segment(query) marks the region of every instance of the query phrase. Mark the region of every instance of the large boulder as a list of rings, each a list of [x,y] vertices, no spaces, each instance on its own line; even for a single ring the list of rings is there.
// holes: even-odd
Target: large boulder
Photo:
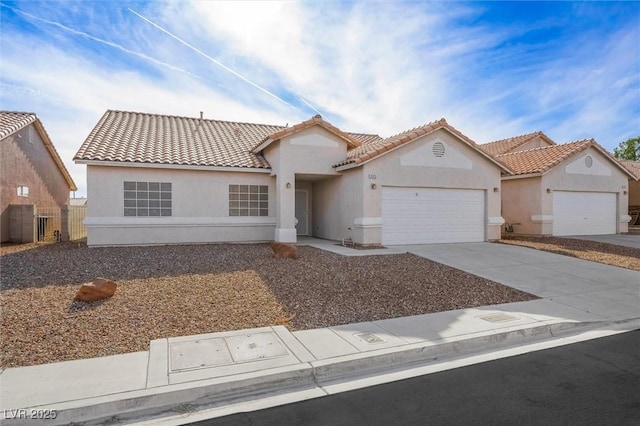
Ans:
[[[92,302],[112,297],[116,290],[117,284],[113,281],[103,278],[95,278],[92,282],[83,284],[78,291],[74,299],[86,302]]]
[[[271,242],[270,245],[273,252],[274,257],[280,259],[289,258],[293,259],[297,259],[298,255],[297,246],[293,244],[282,243],[278,242]]]

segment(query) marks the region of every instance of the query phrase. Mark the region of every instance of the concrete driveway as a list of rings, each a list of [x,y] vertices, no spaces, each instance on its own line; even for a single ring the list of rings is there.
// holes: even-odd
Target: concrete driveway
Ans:
[[[640,235],[626,235],[619,234],[615,235],[605,235],[583,236],[570,236],[565,238],[578,239],[606,243],[614,245],[624,246],[629,247],[636,248],[640,249]]]
[[[394,247],[414,254],[535,295],[561,304],[604,317],[640,317],[640,272],[522,247],[495,243],[460,243],[458,244],[437,244]]]

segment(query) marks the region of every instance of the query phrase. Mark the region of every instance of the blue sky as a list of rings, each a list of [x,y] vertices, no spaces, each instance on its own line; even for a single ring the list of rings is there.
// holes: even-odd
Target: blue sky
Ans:
[[[73,164],[72,157],[107,108],[197,117],[202,110],[206,118],[282,125],[302,121],[318,113],[343,130],[390,135],[443,117],[478,144],[540,130],[559,143],[593,137],[610,152],[623,140],[640,135],[640,2],[430,2],[404,1],[362,2],[340,1],[327,2],[83,1],[1,1],[0,107],[5,110],[29,111],[38,114],[79,188],[77,196],[86,195],[86,167]]]

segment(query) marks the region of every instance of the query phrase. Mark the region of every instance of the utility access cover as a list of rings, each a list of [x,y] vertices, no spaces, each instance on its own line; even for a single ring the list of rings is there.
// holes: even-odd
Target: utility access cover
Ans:
[[[495,313],[493,314],[492,314],[481,316],[479,318],[489,322],[504,322],[516,320],[519,318],[507,314],[505,313]]]
[[[272,331],[252,334],[227,337],[226,340],[232,357],[235,362],[251,361],[288,355],[289,353]]]
[[[223,338],[216,338],[212,339],[206,339],[173,343],[169,345],[170,359],[170,371],[177,371],[210,367],[232,363],[233,360],[225,342]]]
[[[368,332],[362,332],[364,333],[360,333],[354,334],[355,337],[365,342],[371,344],[382,343],[386,342],[383,339],[376,335],[372,333]]]

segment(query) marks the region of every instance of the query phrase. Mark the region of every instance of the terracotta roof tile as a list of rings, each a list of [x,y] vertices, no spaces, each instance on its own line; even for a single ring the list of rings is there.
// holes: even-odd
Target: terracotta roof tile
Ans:
[[[513,137],[492,142],[480,145],[481,148],[493,156],[518,151],[518,148],[528,142],[538,137],[541,137],[554,146],[555,142],[548,137],[541,131],[536,132],[530,133]]]
[[[244,123],[142,113],[108,110],[99,121],[82,145],[73,160],[104,161],[204,166],[260,168],[270,168],[268,162],[262,155],[251,152],[252,147],[268,136],[286,128],[282,126]]]
[[[77,187],[64,163],[61,158],[43,125],[35,113],[26,112],[0,111],[0,140],[4,139],[28,125],[33,124],[39,133],[43,142],[51,157],[54,161],[67,183],[70,191],[76,191]]]
[[[636,177],[636,179],[640,179],[640,161],[622,160],[618,159],[619,164],[620,163]]]
[[[515,175],[528,174],[544,173],[571,156],[592,146],[607,155],[606,151],[601,147],[592,139],[586,140],[586,139],[565,144],[536,148],[528,150],[508,153],[497,155],[496,159],[508,166],[513,171]]]
[[[357,165],[363,163],[387,152],[395,148],[413,141],[420,137],[433,132],[439,129],[445,129],[465,142],[471,147],[476,150],[491,161],[497,164],[508,172],[508,167],[496,161],[487,153],[479,149],[476,143],[457,129],[447,123],[446,119],[442,118],[441,119],[400,133],[385,139],[372,140],[369,142],[349,151],[345,160],[333,166],[339,167],[351,164]]]

